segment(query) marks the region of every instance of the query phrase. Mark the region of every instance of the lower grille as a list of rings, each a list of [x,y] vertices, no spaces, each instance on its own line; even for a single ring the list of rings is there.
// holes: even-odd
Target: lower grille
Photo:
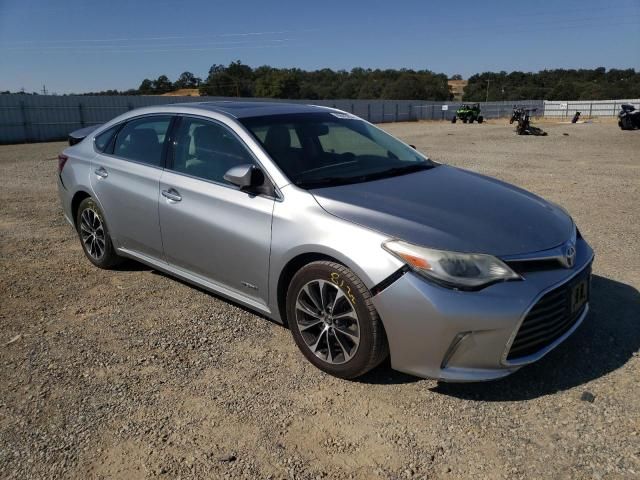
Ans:
[[[588,299],[590,286],[589,277],[591,272],[589,266],[569,282],[547,293],[537,302],[524,319],[512,344],[506,360],[511,360],[532,355],[555,341],[568,331],[575,323],[585,310]],[[572,305],[574,289],[586,280],[586,302],[572,312]]]

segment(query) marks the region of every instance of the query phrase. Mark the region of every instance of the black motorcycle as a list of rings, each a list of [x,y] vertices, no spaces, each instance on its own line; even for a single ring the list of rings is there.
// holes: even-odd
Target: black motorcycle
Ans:
[[[621,104],[621,110],[618,115],[618,123],[619,127],[623,130],[632,130],[640,128],[640,110],[636,110],[634,106],[630,104]]]
[[[530,116],[531,112],[535,112],[537,108],[530,109],[523,107],[514,106],[511,118],[509,123],[512,124],[517,121],[516,132],[519,135],[526,135],[547,136],[546,132],[539,128],[531,125],[530,120]]]

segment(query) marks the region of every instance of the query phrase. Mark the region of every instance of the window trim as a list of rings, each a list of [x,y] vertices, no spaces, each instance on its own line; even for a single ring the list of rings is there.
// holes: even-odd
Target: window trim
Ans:
[[[172,129],[176,122],[176,113],[171,113],[158,112],[156,113],[151,113],[130,117],[102,131],[94,136],[92,141],[94,151],[98,154],[107,156],[112,158],[145,166],[156,169],[165,170],[167,162],[168,141],[172,138]],[[160,165],[155,165],[116,155],[114,152],[116,140],[121,131],[128,123],[142,119],[152,117],[168,117],[170,121],[167,130],[163,144],[162,149]],[[95,144],[95,140],[97,136],[116,126],[118,127],[117,131],[110,143],[108,151],[102,152],[97,149]]]
[[[230,126],[214,118],[187,113],[177,113],[175,122],[172,124],[171,141],[167,148],[167,152],[165,164],[165,169],[171,173],[214,185],[229,188],[253,196],[259,196],[279,201],[283,201],[283,196],[270,174],[251,149]],[[245,191],[238,186],[192,175],[174,170],[174,160],[177,141],[177,135],[184,118],[202,120],[200,121],[208,122],[227,130],[239,143],[248,153],[253,160],[254,164],[262,170],[266,180],[271,184],[273,195]]]

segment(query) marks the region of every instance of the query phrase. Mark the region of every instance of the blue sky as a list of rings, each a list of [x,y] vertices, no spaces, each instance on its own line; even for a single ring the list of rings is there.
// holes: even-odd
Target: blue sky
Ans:
[[[205,78],[210,65],[239,59],[253,67],[266,64],[282,67],[350,69],[354,67],[427,69],[466,77],[476,72],[507,70],[535,71],[546,68],[640,68],[640,0],[497,1],[325,0],[320,2],[249,0],[136,1],[132,0],[0,0],[0,90],[39,90],[45,85],[50,92],[62,93],[136,88],[142,79],[167,74],[172,81],[185,69]]]

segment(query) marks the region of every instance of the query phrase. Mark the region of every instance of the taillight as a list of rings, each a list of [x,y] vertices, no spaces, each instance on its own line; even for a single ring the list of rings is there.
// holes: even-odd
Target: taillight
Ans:
[[[58,172],[61,173],[69,157],[63,154],[59,154],[58,157]]]

